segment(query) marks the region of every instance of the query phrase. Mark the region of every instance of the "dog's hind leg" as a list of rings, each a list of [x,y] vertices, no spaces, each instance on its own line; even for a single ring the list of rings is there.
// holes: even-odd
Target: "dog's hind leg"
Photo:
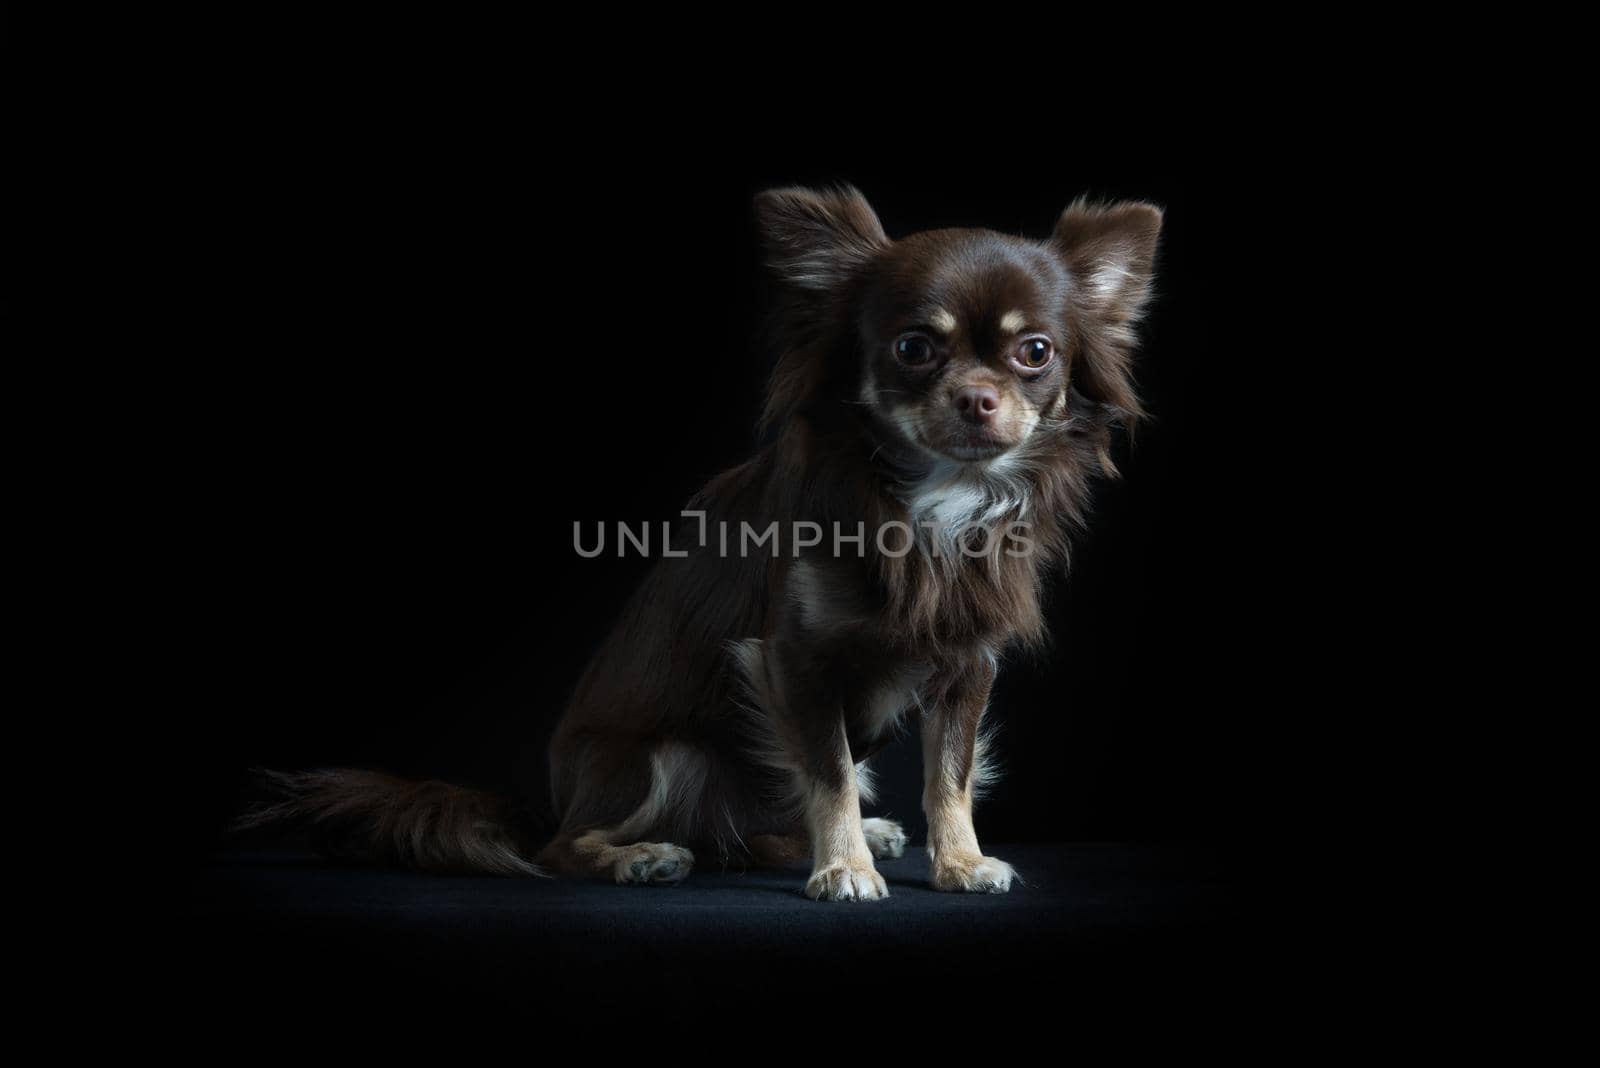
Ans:
[[[586,809],[582,795],[568,808],[568,824],[540,853],[541,861],[563,874],[614,879],[619,884],[668,885],[681,881],[693,870],[693,852],[672,842],[652,840],[692,832],[709,768],[705,753],[691,745],[666,741],[651,749],[649,787],[642,801],[624,820],[613,826],[595,826],[587,820],[572,826],[572,817]],[[616,786],[610,781],[591,781],[585,785],[601,794]]]
[[[811,849],[808,837],[799,834],[791,835],[753,835],[748,843],[753,866],[764,868],[786,868],[810,859]],[[862,819],[862,827],[868,848],[875,859],[894,859],[903,856],[908,838],[899,822],[888,819],[875,817]]]
[[[873,817],[862,819],[863,830],[869,850],[876,859],[893,859],[903,856],[908,838],[899,822],[890,819]]]
[[[622,835],[622,828],[590,829],[578,835],[562,835],[545,847],[539,857],[544,863],[564,874],[594,877],[610,878],[620,884],[669,885],[682,881],[692,870],[695,856],[687,849],[667,842],[630,842],[615,844]]]
[[[811,852],[809,840],[802,834],[763,834],[750,836],[747,842],[752,866],[759,868],[782,869],[810,861]]]

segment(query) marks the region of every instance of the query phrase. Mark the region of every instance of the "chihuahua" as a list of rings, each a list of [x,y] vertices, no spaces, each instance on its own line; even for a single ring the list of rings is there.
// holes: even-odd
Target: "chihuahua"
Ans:
[[[1092,480],[1116,474],[1109,457],[1112,430],[1144,416],[1130,376],[1134,325],[1148,301],[1162,213],[1149,203],[1072,204],[1043,242],[977,229],[936,229],[891,241],[861,193],[847,188],[767,190],[756,198],[756,215],[779,296],[773,313],[778,352],[761,423],[767,444],[750,460],[716,477],[694,498],[677,542],[693,547],[659,560],[581,677],[549,748],[557,831],[543,843],[510,803],[468,788],[346,769],[267,774],[281,798],[244,816],[243,827],[295,820],[312,826],[326,852],[427,870],[596,876],[636,885],[678,884],[701,854],[746,865],[812,864],[804,892],[821,901],[870,901],[889,894],[873,859],[902,855],[907,838],[896,822],[862,817],[872,789],[866,761],[907,723],[920,725],[931,884],[940,890],[1007,893],[1016,875],[1008,863],[984,854],[973,827],[973,801],[988,778],[982,720],[1002,652],[1042,641],[1041,580],[1064,566],[1071,533],[1082,526]]]

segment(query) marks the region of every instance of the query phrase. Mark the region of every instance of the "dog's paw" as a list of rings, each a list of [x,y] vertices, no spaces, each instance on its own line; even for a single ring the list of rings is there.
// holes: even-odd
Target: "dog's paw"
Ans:
[[[805,890],[806,895],[816,900],[837,901],[863,901],[876,900],[890,896],[882,876],[868,862],[864,865],[853,866],[847,862],[816,869],[808,880]]]
[[[640,843],[618,849],[619,854],[613,865],[614,877],[619,884],[671,885],[684,879],[692,869],[694,858],[690,850],[668,843]]]
[[[1016,874],[1011,865],[997,858],[967,855],[949,858],[936,858],[932,866],[932,884],[938,890],[980,893],[1007,893]]]
[[[869,850],[875,859],[891,859],[900,858],[903,854],[908,840],[900,824],[893,820],[878,818],[869,818],[862,821],[863,830]]]

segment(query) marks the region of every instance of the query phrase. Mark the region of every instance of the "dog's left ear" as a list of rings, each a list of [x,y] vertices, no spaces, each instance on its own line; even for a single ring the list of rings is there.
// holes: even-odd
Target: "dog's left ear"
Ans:
[[[1083,314],[1085,334],[1075,384],[1087,397],[1119,409],[1135,419],[1143,414],[1131,380],[1132,325],[1142,313],[1150,295],[1157,244],[1163,221],[1162,210],[1151,204],[1133,201],[1096,206],[1080,199],[1061,215],[1050,242],[1069,268],[1073,286],[1073,301]]]

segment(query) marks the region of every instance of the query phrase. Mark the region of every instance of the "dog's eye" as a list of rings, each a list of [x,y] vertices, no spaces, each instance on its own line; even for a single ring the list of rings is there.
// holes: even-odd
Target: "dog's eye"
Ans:
[[[1017,362],[1030,369],[1039,369],[1048,365],[1053,356],[1053,346],[1049,340],[1041,337],[1033,337],[1024,340],[1019,346],[1017,352]]]
[[[928,362],[933,357],[933,347],[929,338],[920,334],[907,334],[896,340],[894,347],[895,356],[903,363],[914,366]]]

